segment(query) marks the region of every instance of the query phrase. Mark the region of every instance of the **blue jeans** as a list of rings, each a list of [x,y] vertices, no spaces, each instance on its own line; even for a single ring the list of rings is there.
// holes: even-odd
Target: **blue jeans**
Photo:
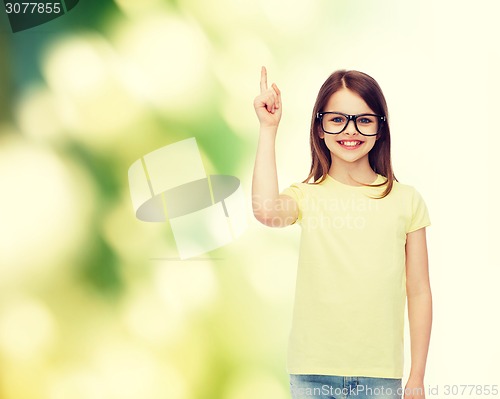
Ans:
[[[302,375],[290,374],[290,388],[293,399],[394,399],[399,399],[403,396],[402,379],[388,378],[360,377],[350,377],[326,375]]]

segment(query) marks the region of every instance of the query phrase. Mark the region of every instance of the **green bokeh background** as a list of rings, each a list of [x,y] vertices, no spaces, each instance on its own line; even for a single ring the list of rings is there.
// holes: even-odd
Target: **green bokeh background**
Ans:
[[[396,1],[276,1],[215,0],[208,3],[192,0],[82,0],[70,13],[44,25],[12,35],[4,12],[0,12],[0,241],[0,399],[118,399],[134,398],[279,399],[289,397],[285,360],[293,297],[298,229],[278,231],[265,228],[252,219],[250,204],[251,176],[259,126],[251,104],[258,91],[260,65],[267,65],[271,82],[276,80],[283,92],[284,114],[278,142],[278,159],[281,188],[308,175],[308,126],[314,98],[321,83],[336,68],[356,68],[374,75],[384,89],[395,116],[394,125],[402,124],[414,96],[395,101],[401,91],[419,91],[429,79],[438,93],[446,84],[447,59],[464,60],[455,36],[467,22],[471,11],[462,4],[447,2],[460,12],[457,20],[446,8],[427,1],[409,3]],[[143,155],[157,148],[195,136],[208,173],[237,175],[248,199],[248,231],[235,242],[192,260],[179,261],[169,224],[143,223],[134,218],[127,180],[127,168]],[[394,161],[407,174],[403,154]],[[438,106],[439,98],[427,98],[429,108]],[[396,146],[420,144],[395,140]]]

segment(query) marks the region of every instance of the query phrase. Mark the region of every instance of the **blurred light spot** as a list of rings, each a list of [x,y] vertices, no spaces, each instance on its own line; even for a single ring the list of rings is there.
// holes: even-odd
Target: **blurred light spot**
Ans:
[[[163,110],[175,111],[192,111],[206,99],[207,81],[207,41],[200,29],[192,23],[188,23],[177,17],[169,16],[160,12],[155,15],[142,18],[122,26],[115,33],[118,50],[121,56],[122,70],[126,72],[124,82],[137,98],[149,101],[157,107]]]
[[[178,256],[177,250],[174,244],[169,245],[173,239],[169,240],[166,236],[170,232],[170,228],[168,224],[152,223],[144,223],[136,219],[134,215],[130,200],[130,195],[127,189],[119,202],[103,216],[102,231],[107,242],[113,249],[116,255],[120,257],[122,266],[127,270],[137,270],[133,267],[128,269],[128,265],[132,266],[144,261],[151,256],[150,254],[154,248],[159,248],[162,253],[161,256],[174,257]],[[147,270],[140,267],[141,273]],[[165,256],[166,249],[171,251]],[[128,185],[126,181],[122,185],[124,186]],[[131,283],[134,283],[133,276]]]
[[[188,387],[184,377],[178,370],[164,362],[160,363],[153,354],[146,351],[129,343],[117,340],[97,346],[93,356],[93,362],[94,368],[105,385],[110,398],[124,399],[153,398],[183,399],[188,397]]]
[[[261,66],[265,64],[268,68],[268,80],[269,86],[279,74],[273,68],[274,58],[270,49],[266,46],[265,42],[253,36],[245,34],[234,34],[229,38],[223,47],[212,60],[217,78],[231,98],[246,102],[247,108],[250,104],[248,102],[258,95],[260,91],[259,83]]]
[[[194,310],[203,309],[211,306],[215,300],[218,292],[218,288],[216,278],[211,263],[208,259],[206,262],[200,261],[183,261],[182,264],[176,263],[166,266],[159,266],[156,270],[155,277],[156,288],[159,294],[169,309],[182,315]]]
[[[265,17],[263,18],[261,9],[254,2],[245,0],[212,0],[209,7],[198,0],[183,0],[176,4],[182,14],[187,15],[196,20],[203,28],[209,38],[214,50],[218,49],[226,40],[238,35],[242,32],[252,32],[258,35],[269,31],[269,27],[268,22]],[[238,60],[238,57],[245,56],[243,52],[234,54],[233,62]],[[218,54],[211,54],[210,61],[218,59]],[[255,62],[261,62],[256,58]]]
[[[49,84],[55,91],[80,97],[84,97],[99,89],[99,86],[105,83],[107,75],[108,64],[111,50],[105,40],[95,34],[88,34],[84,35],[67,37],[56,42],[50,47],[45,55],[45,61],[43,66],[43,70]]]
[[[46,393],[46,382],[50,372],[46,366],[47,358],[38,357],[27,359],[12,359],[2,356],[1,379],[1,388],[0,390],[2,399],[43,399],[47,398]]]
[[[318,2],[312,2],[308,0],[297,0],[287,3],[285,8],[282,1],[278,0],[260,0],[259,3],[262,8],[264,13],[270,21],[273,28],[277,30],[281,33],[301,35],[320,17],[319,11]]]
[[[241,264],[247,274],[247,278],[252,287],[261,298],[272,303],[288,303],[293,301],[293,293],[296,275],[297,255],[297,250],[300,236],[299,231],[291,228],[287,230],[280,231],[280,236],[276,238],[276,233],[270,229],[254,224],[253,228],[249,229],[247,240],[255,246],[261,249],[259,252],[249,252]]]
[[[254,36],[235,34],[228,38],[224,46],[213,59],[214,69],[219,81],[226,93],[224,100],[222,112],[225,119],[235,134],[244,136],[249,129],[255,129],[258,124],[251,102],[260,92],[259,83],[261,65],[267,65],[269,73],[269,86],[278,75],[276,68],[273,68],[274,61],[272,53],[265,43]]]
[[[165,0],[143,0],[139,1],[135,0],[114,0],[117,6],[126,14],[131,18],[136,18],[139,14],[150,13],[158,12],[162,7],[164,10],[165,4]]]
[[[54,342],[56,329],[54,320],[52,315],[48,308],[42,303],[28,298],[24,298],[18,300],[6,302],[0,312],[0,347],[3,353],[16,360],[23,360],[34,359],[42,355],[44,351],[48,350],[50,345]]]
[[[58,115],[68,129],[77,134],[78,138],[92,145],[112,143],[120,137],[121,130],[137,119],[143,111],[140,105],[127,90],[120,78],[121,65],[108,42],[96,34],[83,35],[66,37],[55,42],[44,54],[43,71],[48,85],[52,89],[57,106]]]
[[[0,141],[0,180],[2,184],[2,194],[0,198],[0,251],[2,258],[0,269],[0,284],[8,284],[20,280],[34,282],[53,273],[55,268],[65,264],[66,257],[72,254],[86,234],[93,197],[89,183],[85,175],[72,164],[64,161],[45,148],[28,144],[23,140],[4,137]]]
[[[258,121],[255,113],[252,107],[248,106],[248,98],[246,102],[246,106],[244,106],[243,102],[238,102],[228,99],[222,106],[221,112],[224,119],[234,134],[243,138],[249,138],[256,137],[255,135],[258,130]]]
[[[273,375],[265,373],[261,371],[244,370],[234,374],[225,389],[223,399],[253,399],[257,398],[262,399],[285,399],[289,398],[289,393],[277,379]]]
[[[179,334],[181,330],[183,319],[179,314],[169,311],[156,295],[145,290],[142,292],[131,296],[126,304],[124,316],[125,323],[135,335],[154,344],[162,344]]]
[[[50,399],[65,399],[69,398],[76,399],[109,399],[110,395],[101,379],[93,372],[83,369],[65,369],[64,371],[56,373],[52,373],[51,377],[47,383],[48,389],[47,389]]]
[[[62,123],[59,117],[56,102],[51,94],[45,87],[39,86],[31,86],[22,96],[19,104],[15,109],[17,121],[22,132],[32,139],[52,139],[62,132]]]

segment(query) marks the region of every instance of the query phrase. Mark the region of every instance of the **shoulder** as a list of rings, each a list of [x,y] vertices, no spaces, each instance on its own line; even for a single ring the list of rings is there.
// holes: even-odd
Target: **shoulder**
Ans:
[[[397,182],[394,182],[395,194],[399,193],[399,197],[397,197],[397,203],[403,204],[407,214],[406,234],[417,230],[423,227],[427,227],[431,224],[429,214],[426,203],[418,190],[414,186]]]
[[[412,185],[407,184],[399,182],[400,181],[394,181],[393,183],[393,187],[391,193],[393,193],[397,195],[412,197],[419,194],[416,188]]]
[[[412,185],[394,181],[392,190],[390,194],[386,198],[395,206],[402,207],[406,209],[411,209],[414,211],[416,208],[425,207],[425,201],[423,197],[416,187]]]
[[[412,191],[416,189],[413,187],[415,186],[404,183],[398,181],[394,181],[393,186],[394,189],[406,191]]]
[[[291,184],[290,186],[282,190],[280,194],[289,196],[293,198],[299,205],[304,202],[323,197],[329,194],[323,189],[329,184],[325,181],[320,183],[309,183],[299,182]]]
[[[395,181],[393,185],[393,189],[390,193],[394,195],[393,199],[394,198],[398,204],[406,204],[412,211],[414,213],[420,210],[426,210],[426,204],[424,199],[420,192],[412,185],[400,183]]]
[[[318,183],[306,182],[308,183],[300,182],[292,183],[291,185],[283,190],[283,192],[293,190],[291,191],[300,192],[304,194],[304,195],[314,193],[321,192],[324,187],[328,185],[328,183],[325,179],[324,181]]]

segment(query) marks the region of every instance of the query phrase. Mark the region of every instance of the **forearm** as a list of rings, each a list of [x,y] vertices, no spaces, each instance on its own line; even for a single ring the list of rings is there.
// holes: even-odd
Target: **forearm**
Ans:
[[[411,348],[411,363],[410,378],[415,378],[423,380],[425,372],[426,363],[430,339],[432,323],[432,296],[430,288],[413,295],[408,296],[408,314],[410,330]]]
[[[254,169],[252,185],[252,203],[254,214],[257,218],[264,218],[273,211],[273,207],[279,197],[279,193],[275,151],[275,142],[277,127],[261,127]]]

